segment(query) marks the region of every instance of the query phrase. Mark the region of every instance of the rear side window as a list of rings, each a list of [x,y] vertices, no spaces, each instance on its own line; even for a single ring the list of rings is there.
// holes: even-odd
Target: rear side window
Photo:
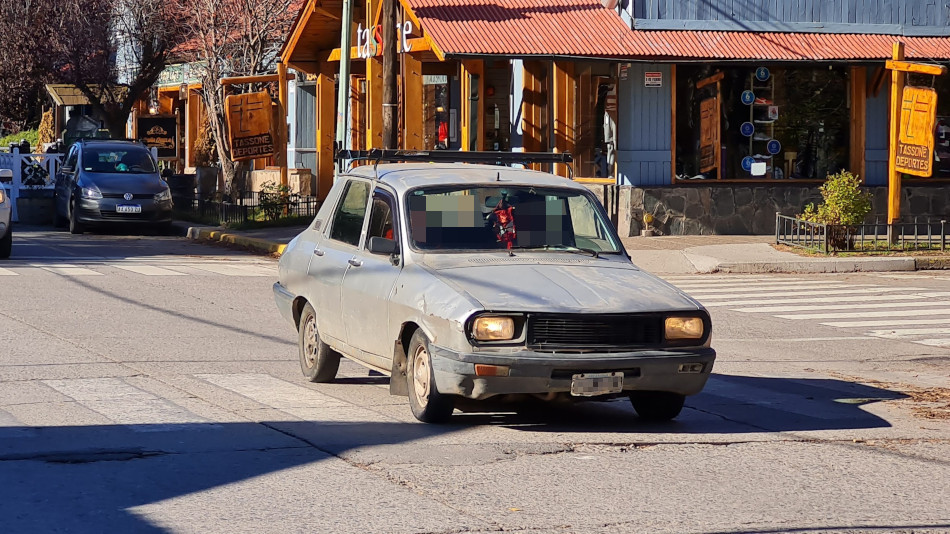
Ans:
[[[333,217],[331,228],[330,238],[354,246],[358,246],[366,210],[369,193],[369,183],[355,180],[349,183],[340,203]]]

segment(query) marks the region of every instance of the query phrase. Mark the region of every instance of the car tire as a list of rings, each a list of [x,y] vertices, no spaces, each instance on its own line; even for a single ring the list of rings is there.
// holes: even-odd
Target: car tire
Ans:
[[[68,220],[69,232],[72,234],[82,234],[84,230],[82,224],[77,220],[77,216],[75,208],[75,203],[71,202],[69,208]]]
[[[421,422],[437,424],[447,422],[451,417],[454,410],[455,400],[453,396],[440,393],[436,387],[429,349],[429,341],[421,330],[417,330],[413,335],[409,344],[407,377],[410,407],[414,416]]]
[[[685,396],[683,395],[669,392],[653,391],[638,391],[630,394],[630,399],[633,406],[639,417],[646,420],[655,421],[668,421],[678,416],[684,406]]]
[[[310,382],[323,383],[331,382],[336,377],[341,359],[341,355],[320,339],[316,323],[316,313],[308,302],[302,311],[298,325],[298,344],[301,369]]]
[[[0,238],[0,259],[7,259],[10,257],[12,249],[12,240],[13,234],[12,230],[7,230],[6,235]]]

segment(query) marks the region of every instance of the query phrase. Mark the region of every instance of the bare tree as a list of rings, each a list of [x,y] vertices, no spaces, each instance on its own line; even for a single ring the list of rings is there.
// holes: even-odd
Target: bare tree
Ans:
[[[125,137],[128,118],[136,102],[146,95],[165,67],[169,52],[176,43],[180,21],[174,16],[176,12],[166,0],[58,0],[59,26],[51,35],[53,55],[57,63],[54,67],[53,77],[62,82],[74,84],[86,97],[95,111],[104,119],[106,125],[112,137]]]
[[[48,27],[54,23],[56,5],[49,1],[23,0],[2,0],[0,4],[0,118],[10,123],[17,129],[22,129],[27,123],[35,121],[41,92],[45,83],[49,81],[52,69],[51,56],[48,52]]]
[[[273,72],[277,61],[279,49],[301,5],[301,0],[178,0],[187,31],[179,49],[189,60],[203,62],[202,96],[208,115],[209,123],[219,156],[227,189],[233,190],[235,177],[243,175],[246,166],[238,162],[232,162],[225,119],[225,107],[226,89],[219,84],[222,78],[236,76],[250,76]]]

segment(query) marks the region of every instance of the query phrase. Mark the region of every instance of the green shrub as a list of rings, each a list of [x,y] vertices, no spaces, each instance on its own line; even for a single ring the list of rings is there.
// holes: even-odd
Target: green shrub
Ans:
[[[820,189],[824,201],[816,207],[814,204],[808,204],[799,218],[810,222],[834,225],[852,226],[862,224],[872,208],[870,192],[862,191],[860,180],[850,172],[842,170],[838,173],[830,175]]]
[[[37,150],[38,138],[38,130],[35,129],[31,130],[26,130],[0,138],[0,147],[5,148],[9,147],[10,142],[19,144],[22,139],[26,139],[30,144],[32,153],[36,153],[41,152],[41,147]]]

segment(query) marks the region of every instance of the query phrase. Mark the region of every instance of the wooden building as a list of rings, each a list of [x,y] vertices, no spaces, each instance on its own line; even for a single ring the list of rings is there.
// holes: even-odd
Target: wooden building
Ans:
[[[607,162],[615,140],[607,137],[616,123],[616,59],[625,53],[625,41],[630,31],[621,18],[595,0],[498,0],[482,5],[460,0],[403,0],[399,3],[397,31],[399,56],[399,145],[407,149],[565,151],[575,154],[577,176],[614,180],[614,170]],[[305,4],[280,55],[284,63],[307,77],[314,100],[316,167],[319,193],[324,195],[332,183],[336,116],[336,78],[339,70],[342,3],[311,0]],[[382,146],[381,0],[368,0],[354,18],[351,57],[349,148],[366,149]],[[552,171],[567,176],[567,168],[557,168]]]

